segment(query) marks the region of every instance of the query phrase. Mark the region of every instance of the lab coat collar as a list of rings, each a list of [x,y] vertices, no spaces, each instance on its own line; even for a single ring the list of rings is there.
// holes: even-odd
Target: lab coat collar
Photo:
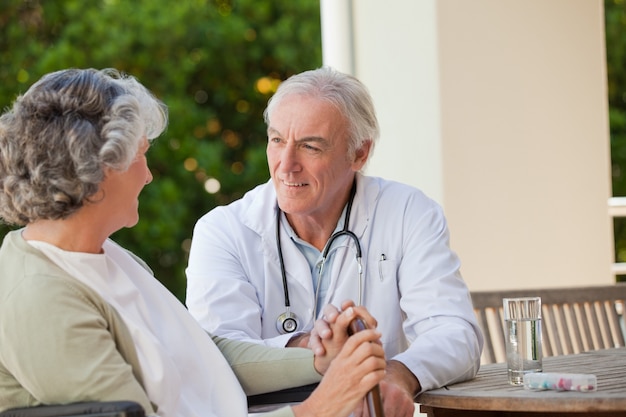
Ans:
[[[275,239],[276,215],[277,204],[275,190],[271,179],[267,182],[259,186],[247,193],[244,199],[250,198],[252,200],[243,214],[242,223],[254,231],[265,239]],[[379,178],[366,176],[357,172],[357,190],[353,204],[349,229],[361,240],[367,228],[372,215],[372,211],[375,206],[375,202],[378,198],[380,193],[380,185]]]
[[[277,206],[275,190],[271,178],[269,181],[248,192],[243,199],[251,198],[251,202],[247,205],[247,209],[243,213],[243,217],[241,220],[244,225],[263,237],[264,239],[275,235],[276,210]]]

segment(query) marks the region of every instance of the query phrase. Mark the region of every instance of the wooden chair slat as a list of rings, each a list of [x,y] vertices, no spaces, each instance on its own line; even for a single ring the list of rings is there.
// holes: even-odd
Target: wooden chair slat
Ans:
[[[559,342],[555,339],[557,335],[554,324],[554,320],[551,319],[552,315],[552,312],[549,305],[542,304],[542,317],[545,319],[542,319],[542,351],[543,355],[548,356],[553,356],[553,346]]]
[[[547,288],[520,290],[476,291],[471,293],[474,309],[485,338],[485,346],[481,361],[483,363],[506,362],[504,343],[505,337],[502,307],[502,299],[509,297],[540,296],[542,300],[542,322],[543,356],[552,356],[576,353],[584,351],[626,346],[624,315],[626,311],[626,283],[618,283],[613,285],[566,288]]]
[[[568,324],[571,330],[569,337],[572,342],[573,351],[570,353],[578,353],[594,349],[593,337],[591,331],[590,322],[584,311],[584,303],[577,302],[566,305],[569,313],[568,318],[569,319]],[[563,337],[568,337],[568,335],[563,335]]]

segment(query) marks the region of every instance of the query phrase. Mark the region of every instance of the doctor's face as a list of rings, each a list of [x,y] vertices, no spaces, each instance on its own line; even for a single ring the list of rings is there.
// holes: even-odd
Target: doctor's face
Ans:
[[[362,152],[357,152],[356,160],[348,160],[348,125],[345,119],[332,104],[314,97],[299,95],[291,95],[284,98],[278,103],[269,117],[267,155],[269,168],[277,196],[279,206],[284,212],[293,216],[309,216],[319,220],[335,215],[338,217],[346,202],[355,174],[363,165],[366,159],[362,157]],[[328,220],[336,223],[336,217]]]

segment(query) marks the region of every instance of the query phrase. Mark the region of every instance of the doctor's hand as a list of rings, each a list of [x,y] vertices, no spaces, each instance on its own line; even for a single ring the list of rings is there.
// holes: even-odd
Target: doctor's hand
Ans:
[[[347,322],[344,320],[338,324],[337,319],[351,308],[355,311],[357,316],[364,320],[368,328],[372,329],[377,327],[377,322],[364,307],[360,306],[356,307],[354,301],[347,300],[341,303],[341,310],[331,304],[326,305],[322,310],[323,316],[315,322],[314,327],[308,339],[308,347],[313,351],[315,355],[324,355],[330,340],[336,337],[335,342],[341,344],[347,339],[347,328],[354,316],[347,317]],[[336,354],[336,351],[330,353],[331,355]]]
[[[386,365],[386,370],[384,379],[379,384],[385,417],[413,417],[415,410],[414,394],[421,390],[418,380],[408,368],[399,361],[389,360]],[[354,417],[363,417],[368,415],[366,406],[362,410],[360,406],[354,413]]]
[[[378,383],[382,399],[384,414],[385,417],[413,417],[415,412],[415,404],[413,399],[406,391],[395,384],[388,382],[387,383],[386,378]],[[367,397],[360,403],[359,403],[353,412],[352,417],[374,417],[369,414],[367,401]]]
[[[293,412],[296,417],[346,417],[362,403],[365,396],[384,377],[386,364],[384,354],[381,344],[377,343],[380,337],[380,333],[373,329],[365,329],[348,338],[326,371],[319,385],[303,403],[293,406]],[[338,316],[337,324],[343,323],[351,315],[357,314],[353,311],[344,317]]]
[[[386,362],[386,370],[384,379],[378,383],[381,395],[385,417],[413,417],[415,412],[414,392],[420,392],[419,383],[413,374],[400,362],[393,360]],[[367,402],[363,401],[357,405],[353,413],[353,417],[370,417],[368,410]],[[416,389],[414,383],[418,384]]]
[[[321,319],[317,321],[309,339],[309,347],[313,350],[315,357],[315,368],[323,373],[330,363],[339,353],[348,339],[348,327],[353,320],[358,317],[365,321],[369,329],[375,329],[377,323],[364,307],[355,307],[352,302],[342,304],[345,310],[341,312],[332,305],[326,306],[323,311],[325,318]],[[381,346],[380,339],[373,341]],[[323,338],[317,333],[322,332]]]
[[[379,384],[385,417],[413,417],[415,410],[415,403],[413,398],[413,394],[409,392],[406,383],[401,382],[403,378],[400,378],[396,373],[395,365],[405,366],[399,362],[391,360],[387,362],[385,378]],[[412,378],[417,380],[413,374],[405,368]]]

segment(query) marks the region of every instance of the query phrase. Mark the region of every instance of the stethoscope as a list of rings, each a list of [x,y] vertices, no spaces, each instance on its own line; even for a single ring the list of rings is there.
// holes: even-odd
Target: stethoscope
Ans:
[[[361,256],[361,247],[357,236],[348,229],[351,210],[356,191],[356,180],[352,186],[346,210],[343,229],[333,234],[328,240],[322,252],[322,260],[319,271],[317,285],[315,293],[315,305],[313,315],[314,320],[317,315],[317,300],[324,267],[329,251],[334,240],[339,237],[345,235],[349,237],[355,242],[356,252],[356,258],[358,266],[359,286],[358,305],[360,305],[362,300],[362,292],[363,280]],[[290,311],[290,305],[288,288],[280,237],[280,217],[282,210],[278,206],[276,220],[277,224],[276,229],[276,238],[284,292],[285,307],[286,311],[278,316],[276,323],[277,330],[282,334],[292,333],[299,329],[299,320],[295,314]]]

